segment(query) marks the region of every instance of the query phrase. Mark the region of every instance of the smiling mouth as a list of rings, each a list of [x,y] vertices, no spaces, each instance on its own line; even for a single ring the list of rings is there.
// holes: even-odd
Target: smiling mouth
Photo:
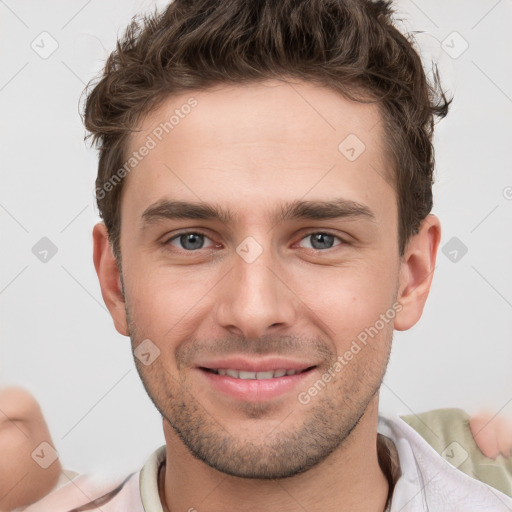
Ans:
[[[221,368],[216,369],[201,367],[201,370],[207,371],[207,372],[223,376],[228,376],[236,379],[249,380],[264,380],[296,375],[307,372],[315,368],[315,365],[302,370],[288,369],[281,369],[265,371],[257,371],[259,372],[240,370],[237,369]]]

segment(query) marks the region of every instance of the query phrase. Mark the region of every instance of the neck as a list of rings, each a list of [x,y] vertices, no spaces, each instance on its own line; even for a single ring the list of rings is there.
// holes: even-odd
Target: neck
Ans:
[[[381,512],[385,509],[389,488],[388,481],[379,464],[377,450],[378,395],[370,403],[360,421],[340,447],[323,461],[307,471],[289,478],[270,480],[240,478],[222,473],[193,457],[168,423],[163,421],[167,448],[167,461],[161,476],[161,500],[170,512],[195,509],[204,512],[221,512],[240,509],[249,512],[265,510],[296,511],[298,506],[310,512],[331,512],[357,511]]]

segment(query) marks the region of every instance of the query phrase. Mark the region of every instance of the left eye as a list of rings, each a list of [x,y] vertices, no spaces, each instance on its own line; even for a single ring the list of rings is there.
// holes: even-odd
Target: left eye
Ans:
[[[333,243],[335,239],[338,239],[342,244],[343,240],[338,237],[334,235],[328,233],[320,232],[314,232],[316,233],[311,233],[305,236],[302,240],[311,240],[312,249],[317,250],[329,249],[333,247]]]

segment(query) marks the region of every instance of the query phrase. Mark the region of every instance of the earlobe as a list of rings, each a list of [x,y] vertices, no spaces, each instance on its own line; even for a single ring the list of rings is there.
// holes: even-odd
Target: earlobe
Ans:
[[[93,229],[93,260],[100,284],[103,299],[113,319],[116,330],[121,334],[127,336],[129,335],[126,316],[125,303],[125,299],[123,293],[119,269],[110,244],[107,230],[105,224],[102,222],[95,225]]]
[[[441,234],[441,228],[439,220],[435,215],[430,214],[422,221],[418,233],[410,238],[403,256],[400,271],[400,279],[397,300],[403,308],[396,314],[394,326],[396,330],[407,330],[417,323],[421,316],[431,286]]]

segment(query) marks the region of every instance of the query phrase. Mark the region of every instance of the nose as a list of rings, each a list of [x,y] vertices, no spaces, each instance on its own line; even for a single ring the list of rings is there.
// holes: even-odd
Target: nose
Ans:
[[[279,328],[285,331],[296,325],[298,314],[299,301],[287,279],[286,274],[269,248],[264,248],[253,239],[245,239],[249,242],[240,244],[232,260],[233,266],[222,285],[218,290],[216,313],[218,325],[237,335],[242,335],[248,338],[257,338],[267,334],[269,330]]]

